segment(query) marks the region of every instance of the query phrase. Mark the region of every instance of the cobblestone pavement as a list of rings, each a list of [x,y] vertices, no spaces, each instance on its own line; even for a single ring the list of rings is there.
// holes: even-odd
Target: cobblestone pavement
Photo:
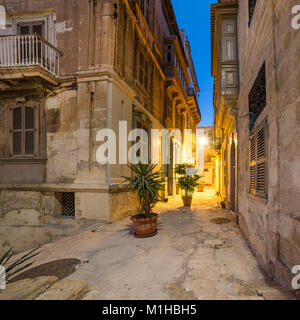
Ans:
[[[213,189],[208,189],[203,193],[197,193],[194,200],[191,210],[182,207],[182,199],[178,197],[158,206],[156,212],[160,214],[158,235],[148,239],[136,239],[130,233],[131,224],[128,218],[116,223],[102,226],[92,230],[44,246],[40,255],[37,260],[35,265],[60,259],[73,258],[83,261],[75,273],[67,278],[87,281],[91,290],[86,299],[178,299],[182,300],[189,299],[282,299],[286,297],[280,291],[267,282],[239,230],[235,225],[230,215],[216,205],[218,200]]]

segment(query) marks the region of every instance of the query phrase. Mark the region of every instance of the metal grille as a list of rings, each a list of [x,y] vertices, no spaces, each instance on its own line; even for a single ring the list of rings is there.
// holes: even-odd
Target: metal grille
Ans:
[[[66,193],[62,193],[61,203],[62,209],[62,216],[73,217],[75,217],[75,193],[67,192]]]
[[[260,70],[258,75],[251,90],[248,99],[249,97],[249,128],[250,132],[252,132],[256,121],[263,110],[265,108],[267,100],[266,99],[266,88],[265,63],[264,63]]]

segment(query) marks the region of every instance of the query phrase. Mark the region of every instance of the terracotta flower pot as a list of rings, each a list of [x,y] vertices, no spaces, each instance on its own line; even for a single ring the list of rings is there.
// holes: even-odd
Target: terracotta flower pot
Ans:
[[[204,186],[198,186],[198,192],[204,192]]]
[[[132,217],[131,220],[133,224],[134,230],[134,236],[137,238],[145,238],[153,236],[158,233],[157,232],[157,225],[158,215],[156,214],[152,214],[154,215],[150,218],[142,217],[137,215]]]
[[[184,204],[185,207],[191,207],[193,198],[191,197],[182,197]]]

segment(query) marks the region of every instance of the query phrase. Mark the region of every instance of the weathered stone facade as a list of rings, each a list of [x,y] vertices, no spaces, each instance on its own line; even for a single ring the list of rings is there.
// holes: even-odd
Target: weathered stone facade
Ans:
[[[298,4],[296,0],[286,1],[282,0],[249,2],[242,1],[223,1],[213,6],[213,11],[229,5],[238,6],[237,19],[238,41],[237,45],[239,61],[239,93],[237,101],[237,111],[235,129],[238,135],[238,178],[236,192],[238,201],[236,211],[237,220],[242,230],[246,236],[261,265],[269,276],[284,286],[291,289],[292,268],[300,263],[300,226],[299,222],[300,164],[299,144],[300,138],[299,112],[300,94],[300,68],[299,64],[300,54],[300,31],[292,28],[292,8]]]
[[[201,118],[197,102],[198,86],[187,38],[178,29],[171,2],[158,0],[148,1],[109,0],[91,1],[79,0],[23,1],[9,0],[5,2],[7,14],[7,28],[0,31],[0,228],[1,239],[0,251],[17,244],[18,251],[52,240],[54,236],[71,234],[83,225],[112,222],[135,212],[137,206],[136,197],[120,185],[123,181],[122,176],[131,174],[126,165],[100,165],[96,160],[96,154],[101,142],[96,141],[97,131],[107,128],[114,130],[119,138],[119,121],[128,121],[127,133],[141,123],[149,129],[175,128],[184,129],[188,127],[194,130]],[[166,196],[173,194],[172,179]],[[75,221],[62,217],[71,213]],[[169,168],[169,178],[173,177],[173,166]],[[29,122],[30,114],[34,125]]]

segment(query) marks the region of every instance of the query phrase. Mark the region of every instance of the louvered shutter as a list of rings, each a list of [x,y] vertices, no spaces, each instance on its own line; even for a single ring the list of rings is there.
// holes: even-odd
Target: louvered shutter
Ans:
[[[15,156],[31,156],[35,155],[36,133],[37,135],[36,124],[36,109],[33,107],[23,106],[18,107],[11,109],[11,154]]]
[[[250,139],[249,147],[250,161],[250,191],[251,193],[255,193],[256,187],[255,181],[256,169],[256,159],[255,136],[253,135]]]
[[[22,154],[22,108],[20,107],[16,108],[14,108],[12,113],[13,115],[13,122],[12,133],[13,137],[12,141],[13,147],[12,145],[13,153],[13,154],[18,155]]]
[[[250,172],[250,193],[251,193],[264,198],[267,198],[267,128],[265,123],[259,127],[251,137],[249,143],[249,150]]]
[[[257,133],[257,161],[256,186],[256,190],[257,194],[262,196],[265,197],[266,195],[266,128],[264,125]]]
[[[30,107],[25,107],[25,154],[27,155],[34,154],[34,143],[35,127],[34,123],[35,121],[34,108]]]

